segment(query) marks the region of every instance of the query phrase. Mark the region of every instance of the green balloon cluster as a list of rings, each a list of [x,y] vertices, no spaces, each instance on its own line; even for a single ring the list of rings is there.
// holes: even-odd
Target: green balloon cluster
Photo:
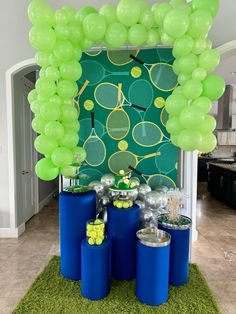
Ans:
[[[46,157],[39,161],[36,167],[36,173],[42,180],[53,180],[58,174],[71,175],[76,171],[74,156],[79,140],[78,133],[80,126],[78,120],[79,112],[74,105],[74,99],[78,93],[77,81],[82,77],[82,69],[79,63],[83,50],[89,50],[93,45],[106,44],[109,49],[115,49],[128,44],[138,47],[155,47],[161,42],[165,45],[173,45],[173,53],[176,59],[173,65],[173,70],[178,76],[179,85],[169,97],[166,102],[166,110],[170,116],[166,129],[170,132],[173,143],[184,150],[189,151],[197,149],[206,152],[211,151],[217,143],[214,134],[215,120],[208,114],[211,108],[211,102],[218,99],[224,92],[225,85],[222,78],[211,73],[219,63],[220,57],[218,52],[214,50],[207,36],[219,7],[219,0],[193,0],[190,4],[185,0],[172,0],[168,3],[157,3],[151,6],[144,0],[120,0],[117,6],[110,4],[104,4],[99,11],[90,6],[84,6],[77,11],[69,6],[65,6],[54,12],[50,6],[45,0],[33,0],[28,7],[28,16],[33,25],[29,34],[29,40],[32,46],[37,50],[35,60],[41,68],[39,77],[34,91],[29,94],[29,103],[35,116],[32,122],[32,127],[39,135],[35,142],[35,148]],[[77,157],[76,163],[81,162],[86,158],[86,153],[81,147]]]

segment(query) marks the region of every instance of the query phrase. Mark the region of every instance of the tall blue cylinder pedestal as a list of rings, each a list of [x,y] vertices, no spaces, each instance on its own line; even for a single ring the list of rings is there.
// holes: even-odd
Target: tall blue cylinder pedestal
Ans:
[[[111,242],[111,271],[112,277],[118,280],[131,280],[135,278],[136,274],[136,252],[137,242],[136,233],[139,228],[139,219],[140,221],[139,207],[136,205],[128,209],[119,209],[115,207],[110,203],[107,208],[108,208],[108,237]]]
[[[96,217],[96,191],[90,191],[85,193],[71,194],[73,193],[64,192],[60,193],[59,199],[60,217],[60,243],[61,265],[61,273],[63,277],[74,280],[81,280],[81,242],[86,236],[86,223],[87,221]]]
[[[180,230],[170,228],[163,225],[159,223],[159,229],[169,233],[171,235],[170,254],[170,265],[169,280],[169,284],[175,286],[180,286],[185,284],[188,282],[189,272],[189,249],[190,229]]]
[[[81,287],[82,295],[86,298],[92,300],[99,300],[104,298],[108,295],[110,288],[109,282],[110,280],[110,242],[107,238],[102,245],[96,246],[92,246],[88,244],[86,240],[83,240],[81,244]]]
[[[136,295],[140,302],[152,306],[157,306],[167,302],[168,298],[169,267],[170,244],[163,247],[150,247],[138,242],[137,247],[137,262],[136,285]]]

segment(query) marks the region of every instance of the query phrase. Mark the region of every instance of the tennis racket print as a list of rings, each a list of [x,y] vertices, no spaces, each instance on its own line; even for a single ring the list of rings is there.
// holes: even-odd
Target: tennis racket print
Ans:
[[[94,112],[91,112],[91,132],[89,136],[86,141],[85,141],[83,146],[87,154],[86,160],[87,164],[93,167],[97,167],[103,163],[106,157],[106,148],[104,143],[98,136],[95,129],[95,116]]]
[[[158,89],[165,92],[170,91],[171,91],[176,87],[178,83],[176,74],[174,73],[172,65],[165,63],[162,62],[151,64],[146,63],[135,56],[131,54],[130,58],[134,60],[138,63],[145,67],[148,72],[151,81],[154,86]]]
[[[123,66],[128,64],[132,62],[134,61],[130,58],[130,54],[137,56],[139,52],[139,50],[118,50],[120,51],[114,50],[108,50],[107,53],[107,57],[108,59],[113,65],[118,66]]]
[[[85,142],[88,137],[89,137],[91,130],[91,118],[84,118],[79,121],[80,123],[80,128],[79,135],[80,141]],[[101,140],[106,133],[106,129],[102,122],[96,119],[95,120],[95,125],[96,133]]]
[[[132,131],[132,137],[135,142],[139,145],[143,147],[152,147],[157,145],[162,142],[164,136],[162,131],[159,126],[158,126],[154,123],[150,121],[143,121],[138,123],[134,126],[134,127]]]
[[[80,89],[77,96],[74,100],[74,103],[77,109],[78,113],[80,113],[80,98],[83,93],[87,87],[89,83],[89,80],[86,80]]]

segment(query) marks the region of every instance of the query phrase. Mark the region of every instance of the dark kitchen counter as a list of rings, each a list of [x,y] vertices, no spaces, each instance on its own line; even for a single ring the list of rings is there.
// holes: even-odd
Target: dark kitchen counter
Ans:
[[[210,162],[209,165],[213,166],[226,170],[236,172],[236,163],[232,164],[218,163]]]

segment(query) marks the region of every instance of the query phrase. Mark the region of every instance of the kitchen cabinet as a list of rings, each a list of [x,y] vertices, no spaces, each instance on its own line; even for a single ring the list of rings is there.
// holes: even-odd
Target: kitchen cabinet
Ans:
[[[220,131],[222,132],[218,132],[217,135],[218,145],[236,145],[236,132],[234,132]]]

